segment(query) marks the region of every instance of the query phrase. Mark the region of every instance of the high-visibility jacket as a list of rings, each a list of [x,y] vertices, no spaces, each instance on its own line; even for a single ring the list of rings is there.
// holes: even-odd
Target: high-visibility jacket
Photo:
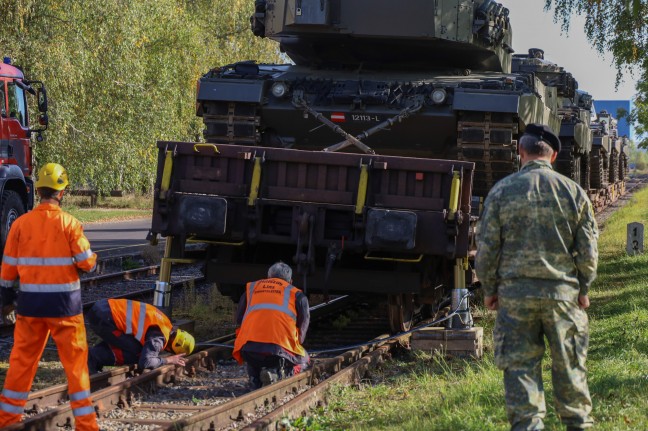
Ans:
[[[299,340],[299,332],[297,326],[296,295],[300,290],[283,280],[278,278],[271,278],[248,283],[246,287],[247,306],[241,326],[238,331],[232,356],[240,363],[244,363],[240,351],[247,342],[273,343],[296,355],[305,356],[306,352]]]
[[[19,277],[19,295],[17,313],[25,316],[36,317],[64,317],[83,313],[78,270],[91,271],[95,268],[96,258],[78,220],[55,204],[40,204],[34,210],[19,217],[12,225],[5,245],[0,276],[0,285],[3,289],[3,298],[6,290],[12,292],[15,282]]]
[[[126,334],[133,335],[143,346],[146,341],[145,336],[150,327],[154,326],[158,328],[164,336],[165,340],[164,347],[168,344],[173,325],[167,316],[162,313],[158,308],[150,304],[142,302],[123,299],[108,299],[113,319],[117,328]]]

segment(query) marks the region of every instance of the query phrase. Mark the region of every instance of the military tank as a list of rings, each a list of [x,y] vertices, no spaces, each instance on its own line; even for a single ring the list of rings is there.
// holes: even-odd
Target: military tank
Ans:
[[[463,160],[476,162],[474,194],[483,198],[495,182],[517,169],[515,140],[527,123],[536,122],[548,124],[558,133],[561,127],[560,112],[564,98],[573,98],[577,84],[571,75],[538,57],[541,49],[514,58],[511,46],[512,31],[507,8],[491,0],[409,1],[405,3],[388,0],[257,0],[251,21],[253,34],[277,41],[282,52],[295,62],[290,65],[257,64],[250,60],[213,69],[201,78],[198,94],[198,114],[204,118],[206,142],[255,145],[327,151],[362,151],[390,155]]]
[[[237,300],[247,280],[263,277],[268,265],[280,259],[293,265],[295,282],[308,292],[380,294],[388,298],[389,319],[393,330],[408,330],[418,312],[442,309],[446,305],[467,310],[463,292],[474,283],[469,260],[474,242],[472,225],[479,216],[480,202],[496,181],[517,170],[516,140],[528,122],[547,123],[561,138],[565,147],[560,164],[576,179],[582,170],[579,160],[591,150],[589,120],[583,120],[586,97],[578,98],[576,79],[561,68],[545,60],[539,48],[514,57],[508,8],[491,0],[407,0],[256,0],[250,26],[256,36],[274,39],[291,64],[261,64],[248,60],[213,68],[198,81],[197,114],[204,119],[206,143],[158,142],[159,154],[152,231],[174,239],[169,255],[181,258],[187,240],[208,243],[205,277],[217,283],[221,292]],[[562,131],[561,119],[571,112],[570,125]],[[470,325],[467,315],[456,325]]]
[[[601,110],[589,124],[593,134],[592,149],[589,156],[591,168],[590,183],[590,197],[596,207],[601,208],[617,199],[619,195],[625,192],[625,181],[628,175],[628,146],[627,137],[618,135],[617,120],[607,110]]]

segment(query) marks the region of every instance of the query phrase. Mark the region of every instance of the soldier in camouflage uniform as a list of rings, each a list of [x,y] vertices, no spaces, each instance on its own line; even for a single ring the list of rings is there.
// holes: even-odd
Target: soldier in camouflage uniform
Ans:
[[[512,431],[544,429],[543,419],[546,413],[541,364],[547,337],[552,357],[552,378],[556,411],[568,431],[592,427],[591,401],[587,384],[585,364],[588,344],[588,318],[584,310],[589,306],[588,290],[596,275],[598,253],[597,244],[598,230],[591,204],[585,192],[577,183],[554,171],[551,166],[560,150],[560,140],[546,125],[530,124],[518,143],[522,167],[520,171],[499,181],[487,196],[478,235],[476,270],[484,288],[485,306],[498,312],[494,333],[496,365],[503,370],[507,412]]]

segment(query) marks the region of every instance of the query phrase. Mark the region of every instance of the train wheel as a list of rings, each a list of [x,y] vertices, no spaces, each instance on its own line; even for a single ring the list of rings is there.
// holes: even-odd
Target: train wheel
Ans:
[[[389,295],[389,319],[392,332],[403,332],[411,329],[416,311],[415,303],[413,294],[398,294],[398,295]]]

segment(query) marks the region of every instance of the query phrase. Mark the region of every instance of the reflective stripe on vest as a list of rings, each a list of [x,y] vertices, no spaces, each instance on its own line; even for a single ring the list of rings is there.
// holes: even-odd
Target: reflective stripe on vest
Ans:
[[[14,287],[15,281],[11,280],[13,281],[8,280],[0,279],[0,286],[3,287],[10,288]]]
[[[6,264],[15,266],[18,264],[18,260],[17,258],[5,255],[3,257],[3,263],[7,263]]]
[[[20,284],[20,291],[34,293],[45,293],[68,292],[75,291],[80,289],[80,280],[68,283],[58,284]]]
[[[74,417],[75,416],[82,416],[96,413],[95,408],[92,406],[88,406],[84,407],[76,408],[72,409]]]
[[[289,305],[292,290],[295,287],[289,284],[284,289],[283,305],[269,304],[265,303],[249,306],[250,303],[253,296],[255,285],[256,287],[256,281],[250,285],[248,297],[248,307],[244,316],[243,320],[250,312],[258,310],[271,310],[278,311],[284,313],[294,320],[296,321],[296,315],[290,310]]]
[[[11,404],[4,403],[0,403],[0,410],[2,410],[8,413],[13,414],[22,414],[24,411],[24,407],[11,405]]]
[[[7,389],[2,389],[2,395],[7,398],[18,401],[18,402],[25,401],[28,399],[29,392],[20,392]],[[8,413],[13,414],[22,414],[24,410],[24,406],[18,406],[7,403],[2,402],[0,405],[0,409]]]
[[[27,400],[28,398],[29,392],[19,392],[7,389],[3,389],[2,394],[5,397],[17,400]]]
[[[91,249],[89,249],[85,251],[78,254],[73,257],[74,261],[79,262],[83,261],[89,258],[93,255],[93,253]]]
[[[133,301],[127,299],[126,310],[126,323],[125,334],[132,334],[138,341],[142,342],[144,335],[144,327],[146,315],[146,305],[144,302],[140,302],[140,309],[137,327],[135,332],[133,332]]]
[[[74,261],[71,257],[53,257],[49,258],[43,257],[18,257],[16,265],[43,266],[60,266],[73,265]]]
[[[3,256],[3,262],[9,265],[17,266],[18,265],[41,266],[61,266],[72,265],[76,262],[84,261],[93,256],[93,253],[91,249],[85,251],[78,254],[73,257],[21,257],[17,258],[8,256]]]
[[[69,400],[72,401],[79,401],[87,398],[90,397],[90,391],[88,390],[83,390],[85,391],[80,391],[75,393],[69,394]]]

